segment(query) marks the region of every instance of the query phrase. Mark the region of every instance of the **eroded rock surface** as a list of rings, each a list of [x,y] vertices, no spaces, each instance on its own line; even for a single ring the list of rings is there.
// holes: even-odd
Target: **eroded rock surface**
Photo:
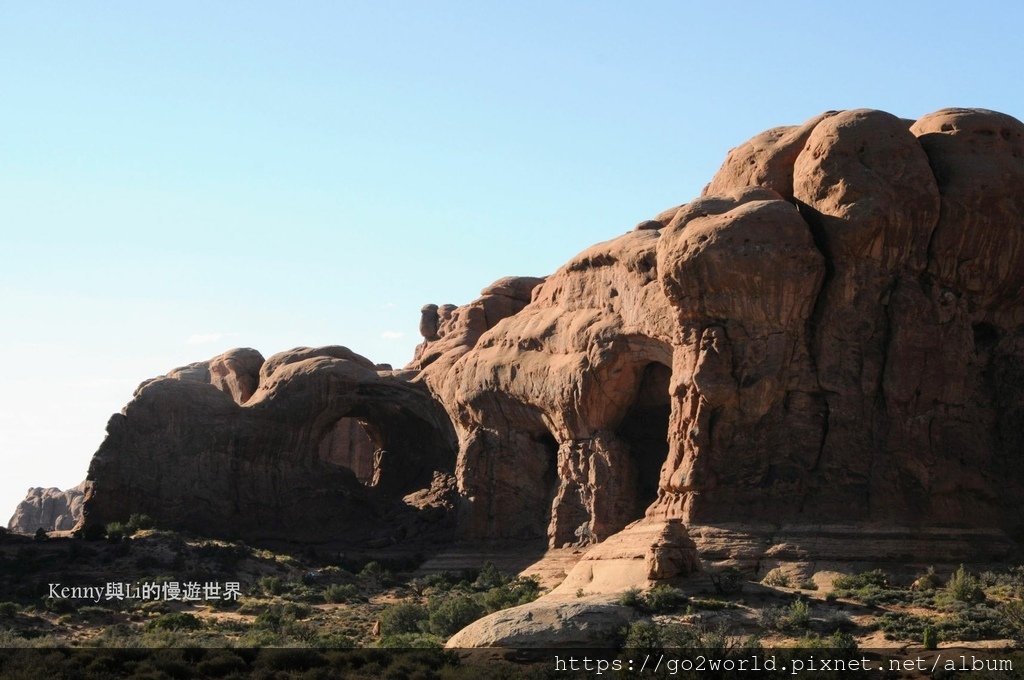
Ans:
[[[292,350],[264,361],[252,350],[237,350],[144,384],[123,414],[115,417],[89,474],[96,487],[86,502],[86,523],[143,511],[190,526],[311,539],[379,533],[394,504],[457,524],[458,537],[472,540],[535,539],[556,547],[606,543],[591,559],[628,560],[640,581],[686,574],[705,560],[837,558],[838,545],[858,556],[885,545],[878,559],[901,559],[900,536],[912,537],[917,560],[941,560],[950,549],[976,551],[978,559],[1006,554],[1024,532],[1024,274],[1024,125],[1010,116],[977,109],[946,109],[912,122],[875,110],[826,112],[801,125],[770,130],[733,149],[701,197],[647,219],[618,238],[589,247],[547,278],[514,277],[498,280],[465,306],[427,304],[418,323],[423,340],[405,371],[387,371],[341,347]]]
[[[453,472],[454,442],[443,411],[423,386],[415,385],[343,347],[299,348],[272,356],[258,368],[259,386],[243,406],[212,383],[172,375],[146,382],[121,414],[115,414],[107,425],[108,436],[93,459],[88,478],[95,480],[86,502],[85,523],[102,523],[124,518],[127,511],[149,513],[159,525],[191,529],[208,534],[312,541],[339,540],[358,541],[402,538],[410,532],[398,513],[403,495],[429,486],[437,473]]]
[[[82,516],[82,509],[87,483],[83,483],[63,491],[54,487],[46,488],[36,487],[29,489],[24,500],[19,504],[7,525],[9,531],[25,534],[34,534],[40,527],[46,531],[67,531],[73,529]]]

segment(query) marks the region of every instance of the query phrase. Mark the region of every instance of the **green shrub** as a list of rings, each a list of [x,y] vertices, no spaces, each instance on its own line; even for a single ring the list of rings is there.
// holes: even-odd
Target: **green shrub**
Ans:
[[[936,573],[934,567],[929,567],[925,573],[916,578],[912,585],[912,589],[922,591],[934,591],[941,585],[941,581]]]
[[[429,611],[421,605],[413,603],[399,603],[387,607],[380,613],[380,629],[382,636],[396,635],[406,633],[416,633],[421,632],[421,623],[426,622],[429,617]]]
[[[249,666],[242,658],[235,654],[226,650],[222,650],[200,661],[195,669],[204,677],[224,677],[233,673],[243,677]]]
[[[888,574],[881,570],[874,570],[852,575],[844,575],[836,578],[833,583],[834,590],[856,590],[870,587],[885,588],[889,588],[889,579]]]
[[[792,602],[786,610],[783,624],[786,629],[798,629],[807,628],[810,623],[810,608],[806,600],[799,598]]]
[[[49,538],[47,531],[43,527],[39,527],[36,531],[34,535],[34,540],[38,542],[45,541]]]
[[[483,607],[470,597],[465,595],[456,595],[451,597],[433,599],[428,606],[429,613],[428,624],[428,632],[446,639],[485,614]]]
[[[658,584],[645,593],[636,588],[631,588],[620,595],[618,603],[623,606],[628,606],[643,612],[652,613],[666,613],[675,610],[688,601],[682,590],[663,584]]]
[[[807,602],[802,599],[798,598],[787,607],[783,607],[772,605],[761,610],[758,615],[758,623],[765,628],[778,631],[787,632],[808,628],[810,623],[810,608]]]
[[[795,645],[796,649],[801,649],[805,650],[810,649],[815,650],[819,649],[842,652],[841,657],[848,657],[849,654],[857,651],[858,647],[856,640],[850,633],[836,632],[826,637],[822,637],[816,634],[806,635],[800,638]]]
[[[106,525],[105,533],[108,541],[117,543],[122,540],[125,536],[129,535],[126,526],[121,522],[114,521],[116,522],[111,522]]]
[[[366,564],[359,573],[359,576],[375,588],[383,588],[393,583],[393,575],[378,562],[372,561]]]
[[[324,592],[324,597],[327,602],[334,603],[343,603],[350,602],[357,599],[359,595],[359,589],[353,584],[336,584],[327,587]]]
[[[934,627],[930,626],[926,626],[923,630],[922,635],[922,643],[925,650],[933,650],[937,649],[938,641],[937,633]]]
[[[623,648],[633,650],[644,652],[653,652],[660,651],[662,647],[662,642],[659,627],[650,621],[638,621],[631,624],[626,628],[624,637]]]
[[[773,587],[789,587],[790,583],[788,575],[780,568],[776,568],[771,570],[762,578],[761,583],[763,585]]]
[[[319,635],[313,642],[313,646],[324,649],[334,649],[353,648],[358,646],[357,642],[345,634],[334,632]]]
[[[478,590],[488,590],[506,585],[510,580],[507,576],[501,573],[493,563],[488,561],[483,566],[472,586]]]
[[[944,588],[943,593],[953,600],[966,603],[977,603],[985,600],[985,595],[980,580],[961,566],[954,571]]]
[[[536,599],[540,593],[539,581],[535,576],[517,578],[500,586],[494,587],[482,594],[479,600],[488,613],[527,603]]]
[[[284,591],[284,582],[278,577],[274,576],[270,576],[259,579],[259,587],[263,594],[268,595],[281,595]]]
[[[443,647],[443,641],[435,635],[409,632],[397,634],[385,635],[377,642],[377,646],[385,648],[416,649],[435,649]]]
[[[641,609],[643,606],[643,602],[642,591],[636,587],[631,587],[620,595],[618,599],[618,604],[636,609]]]
[[[184,630],[197,629],[203,626],[202,621],[192,614],[183,612],[176,612],[162,615],[146,624],[146,631],[169,630]]]
[[[933,627],[935,622],[931,619],[903,612],[886,612],[876,620],[876,624],[888,640],[901,640],[914,641],[922,639],[925,627]]]
[[[644,596],[643,600],[647,610],[653,613],[665,613],[673,611],[682,605],[686,603],[687,599],[683,592],[676,588],[663,584],[659,584],[650,589]]]
[[[1018,600],[1013,600],[1000,605],[997,611],[1012,632],[1016,639],[1024,639],[1024,601]]]
[[[13,602],[0,602],[0,618],[9,619],[14,617],[19,610],[19,606]]]
[[[125,526],[130,536],[140,531],[154,528],[155,524],[153,519],[145,514],[135,513],[130,516],[128,521]]]
[[[814,591],[818,590],[818,586],[813,580],[808,578],[802,581],[798,584],[799,589],[804,590]]]

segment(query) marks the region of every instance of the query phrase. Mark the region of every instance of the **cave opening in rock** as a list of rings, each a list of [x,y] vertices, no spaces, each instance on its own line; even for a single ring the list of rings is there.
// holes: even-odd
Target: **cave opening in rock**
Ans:
[[[360,404],[327,426],[317,445],[317,454],[320,460],[352,471],[360,482],[388,495],[401,494],[428,487],[435,471],[451,474],[454,470],[455,450],[454,438],[449,436],[437,423],[427,421],[416,414],[399,406],[385,404]]]
[[[378,444],[371,435],[371,431],[366,421],[355,417],[340,417],[319,442],[317,453],[320,460],[352,471],[360,482],[370,485],[374,476],[374,457]]]
[[[554,500],[559,486],[558,461],[558,442],[550,432],[545,432],[534,439],[540,446],[543,452],[545,466],[540,485],[545,510],[540,527],[541,535],[546,535],[552,517]]]
[[[656,499],[661,469],[669,451],[668,436],[669,419],[671,409],[669,387],[671,376],[671,368],[659,362],[650,362],[643,370],[635,399],[616,431],[617,436],[629,446],[636,483],[634,489],[634,518],[642,517],[646,509]]]

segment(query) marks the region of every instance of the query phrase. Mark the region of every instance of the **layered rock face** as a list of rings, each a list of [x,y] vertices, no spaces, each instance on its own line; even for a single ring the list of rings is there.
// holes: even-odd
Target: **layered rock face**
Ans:
[[[386,372],[340,348],[297,350],[263,360],[241,349],[145,384],[123,414],[115,417],[89,474],[96,486],[86,503],[86,522],[142,510],[191,526],[217,525],[240,535],[274,530],[309,539],[380,531],[385,506],[412,492],[429,505],[428,486],[458,497],[444,508],[465,540],[539,539],[553,546],[595,544],[619,533],[610,556],[637,555],[652,579],[699,569],[698,559],[825,558],[958,559],[1000,556],[1024,533],[1024,298],[1024,125],[1010,116],[982,110],[947,109],[910,122],[876,110],[827,112],[799,126],[769,130],[732,151],[701,197],[645,221],[623,236],[588,248],[547,278],[500,279],[467,306],[424,306],[419,326],[424,339],[405,371]]]
[[[25,498],[17,507],[7,526],[8,531],[26,534],[34,534],[40,527],[46,531],[67,531],[73,529],[82,516],[82,509],[87,483],[83,483],[63,491],[56,487],[47,488],[35,487],[28,490]]]
[[[699,199],[640,224],[636,231],[583,252],[546,280],[525,309],[489,330],[445,375],[438,390],[460,434],[459,481],[472,509],[467,529],[473,535],[514,536],[545,531],[552,545],[601,541],[633,520],[683,520],[705,557],[755,557],[786,541],[792,555],[835,554],[836,536],[848,538],[848,555],[869,556],[873,540],[892,527],[929,529],[936,555],[949,557],[942,536],[972,556],[1000,554],[1021,531],[1024,322],[1024,179],[1023,126],[1009,115],[952,108],[910,123],[880,111],[829,112],[797,127],[772,130],[735,149]]]
[[[431,485],[436,475],[453,472],[455,443],[447,418],[426,390],[342,347],[300,348],[274,355],[257,367],[256,375],[236,376],[223,355],[205,363],[228,366],[226,372],[209,371],[209,381],[183,376],[182,369],[143,384],[121,414],[114,414],[107,426],[108,435],[93,459],[88,477],[95,482],[86,500],[85,523],[100,524],[125,517],[127,511],[149,513],[159,524],[217,535],[314,541],[400,538],[410,530],[397,505],[403,496]],[[223,387],[254,383],[259,385],[249,396]]]

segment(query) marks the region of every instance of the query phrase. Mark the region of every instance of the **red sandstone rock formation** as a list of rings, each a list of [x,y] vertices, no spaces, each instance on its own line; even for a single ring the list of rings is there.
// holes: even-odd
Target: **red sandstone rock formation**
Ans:
[[[91,463],[89,478],[95,482],[86,500],[84,523],[102,524],[138,511],[151,515],[159,525],[192,529],[206,534],[313,541],[348,540],[355,542],[406,535],[417,514],[401,497],[431,484],[437,473],[453,472],[454,443],[449,424],[427,390],[387,371],[377,371],[373,363],[343,347],[301,348],[273,355],[259,369],[259,388],[241,405],[211,383],[181,379],[180,371],[144,383],[122,413],[113,416],[107,426],[108,435]],[[367,439],[375,445],[368,461]]]
[[[771,129],[733,150],[700,197],[643,222],[621,237],[588,248],[546,279],[502,278],[468,306],[424,306],[419,326],[424,340],[406,371],[387,372],[341,347],[291,351],[263,362],[238,350],[145,384],[123,414],[114,417],[89,474],[96,487],[86,502],[86,523],[145,512],[172,524],[246,535],[367,538],[384,530],[395,504],[456,518],[462,538],[537,538],[553,546],[593,544],[625,530],[605,553],[640,556],[648,576],[662,578],[698,568],[693,550],[706,559],[850,557],[944,559],[999,556],[1024,529],[1024,297],[1024,125],[1009,115],[949,108],[912,123],[878,111],[827,112],[798,127]],[[658,549],[633,550],[630,537],[639,543],[660,535]],[[366,437],[377,450],[368,462]]]
[[[47,531],[67,531],[73,529],[81,518],[83,501],[88,483],[83,483],[63,491],[55,487],[47,488],[36,487],[29,489],[24,500],[19,504],[7,525],[9,531],[25,534],[33,534],[41,528]]]

